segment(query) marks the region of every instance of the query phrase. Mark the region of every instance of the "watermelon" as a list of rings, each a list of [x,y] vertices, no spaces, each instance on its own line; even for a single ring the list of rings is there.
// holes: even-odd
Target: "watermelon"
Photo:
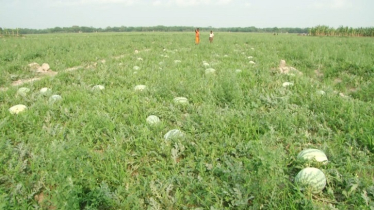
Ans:
[[[25,87],[22,87],[18,89],[17,94],[22,96],[26,96],[29,91],[30,93],[30,89]]]
[[[325,91],[321,90],[319,90],[318,89],[317,94],[321,95],[325,95]]]
[[[49,103],[54,103],[62,100],[62,97],[59,95],[52,95],[49,99]]]
[[[189,103],[187,98],[183,97],[177,97],[173,99],[174,103],[179,104],[188,104]]]
[[[205,74],[213,74],[217,71],[216,70],[212,68],[209,68],[205,70]]]
[[[318,193],[322,191],[325,188],[326,184],[326,178],[324,173],[319,169],[311,167],[310,167],[302,169],[296,176],[295,179],[295,184],[300,187],[301,190],[305,190],[309,191],[313,193]]]
[[[144,85],[139,85],[135,86],[134,90],[137,91],[142,91],[146,90],[146,86]]]
[[[27,108],[27,106],[20,104],[13,106],[9,109],[9,112],[12,114],[18,114],[26,110]]]
[[[52,94],[52,90],[49,88],[45,87],[40,89],[40,94],[44,96],[48,96]]]
[[[159,117],[154,115],[151,115],[146,118],[146,122],[151,125],[154,125],[160,123],[160,121]]]
[[[92,90],[96,91],[97,90],[103,90],[106,88],[102,85],[96,85],[92,87]]]
[[[284,87],[292,86],[295,85],[291,82],[285,82],[281,85]]]
[[[164,139],[167,140],[169,140],[175,138],[180,138],[184,137],[184,133],[181,131],[177,129],[174,129],[169,131],[164,135]]]
[[[327,157],[323,151],[316,149],[306,149],[302,151],[297,155],[297,159],[308,160],[316,160],[314,161],[320,162],[327,163],[328,160]]]

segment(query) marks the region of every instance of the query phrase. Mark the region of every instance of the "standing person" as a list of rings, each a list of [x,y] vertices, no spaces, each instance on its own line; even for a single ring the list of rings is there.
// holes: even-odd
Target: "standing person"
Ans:
[[[200,40],[200,36],[199,29],[198,27],[195,31],[195,43],[196,45],[199,44]]]
[[[210,33],[209,40],[211,44],[213,41],[214,35],[212,31],[210,31]]]

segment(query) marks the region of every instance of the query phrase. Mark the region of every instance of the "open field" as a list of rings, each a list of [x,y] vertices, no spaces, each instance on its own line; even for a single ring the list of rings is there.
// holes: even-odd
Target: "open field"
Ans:
[[[216,33],[213,45],[208,42],[209,33],[203,30],[201,45],[194,45],[194,33],[129,33],[28,35],[23,38],[0,38],[0,209],[374,209],[374,38],[310,37],[287,34]],[[327,178],[327,184],[322,192],[315,194],[299,190],[294,181],[296,174],[307,165],[321,169]],[[299,152],[307,148],[315,148],[324,151],[329,160],[327,164],[301,161],[296,158]],[[30,71],[28,63],[48,63],[53,72],[44,75]],[[52,103],[47,95],[43,95],[38,91],[46,86],[63,99]],[[282,59],[295,70],[288,74],[279,73],[279,64]],[[18,104],[27,105],[27,111],[12,115],[8,108]],[[171,129],[179,129],[184,135],[166,140],[164,135]],[[156,125],[147,124],[146,119],[149,115],[156,115],[162,121]],[[177,104],[172,100],[176,97],[186,97],[189,104]],[[22,87],[30,88],[29,92],[22,94],[16,91]],[[136,85],[145,85],[146,89],[142,91],[135,90]],[[103,90],[92,89],[96,85],[105,86]],[[33,82],[22,83],[33,78],[39,78]]]

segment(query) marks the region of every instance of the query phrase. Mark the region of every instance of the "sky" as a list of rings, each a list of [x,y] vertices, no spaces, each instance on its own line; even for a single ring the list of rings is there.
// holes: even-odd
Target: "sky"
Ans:
[[[219,27],[249,27],[253,26],[257,28],[278,27],[304,28],[320,25],[325,25],[336,28],[342,26],[355,27],[374,27],[374,0],[0,0],[0,28],[19,28],[42,29],[58,27],[85,26],[99,28],[127,26],[125,27],[154,26],[160,25],[167,26]]]

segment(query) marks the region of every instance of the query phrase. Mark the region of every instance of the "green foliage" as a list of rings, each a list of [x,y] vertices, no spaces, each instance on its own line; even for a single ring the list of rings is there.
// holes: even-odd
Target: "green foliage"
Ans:
[[[111,33],[31,35],[21,39],[5,39],[0,50],[0,86],[9,88],[0,90],[0,208],[7,209],[271,209],[369,209],[374,206],[373,129],[373,47],[369,38],[309,37],[281,34],[275,36],[268,34],[216,33],[213,44],[208,43],[208,33],[202,32],[202,42],[196,46],[193,41],[194,33],[140,33]],[[295,175],[304,167],[318,167],[326,174],[327,186],[321,193],[314,195],[298,190],[294,182]],[[30,62],[47,63],[58,75],[18,86],[11,85],[15,78],[23,79],[38,76],[27,67]],[[296,159],[297,154],[305,148],[323,149],[330,161],[326,165],[314,162],[303,162]],[[52,104],[38,91],[44,87],[52,88],[52,94],[61,95],[62,101]],[[294,74],[280,74],[277,69],[281,58],[299,71]],[[25,104],[29,109],[18,115],[11,115],[7,109],[16,104]],[[185,134],[184,138],[163,139],[165,133],[173,129],[179,129]],[[152,114],[162,119],[159,126],[149,126],[145,119]],[[190,104],[181,106],[172,101],[176,97],[186,97]],[[24,96],[15,94],[20,87],[27,87],[31,91]],[[216,70],[215,74],[205,74],[204,62]],[[137,85],[147,85],[147,91],[137,92],[133,89]],[[92,89],[96,85],[103,85],[106,89],[97,91]],[[282,87],[283,82],[292,82],[294,86]]]
[[[43,29],[39,29],[21,28],[16,30],[21,34],[37,34],[60,33],[86,33],[109,32],[193,32],[196,28],[189,26],[166,26],[158,25],[160,26],[140,27],[125,27],[127,26],[114,27],[98,28],[82,26],[62,27],[58,27]],[[253,26],[249,27],[238,27],[222,28],[204,27],[200,27],[200,31],[208,31],[231,32],[243,32],[280,33],[308,33],[309,28],[276,28],[278,27],[270,28],[257,28]]]
[[[323,25],[318,25],[318,26],[310,28],[309,30],[309,34],[313,36],[346,36],[365,37],[373,37],[374,35],[374,29],[373,27],[369,27],[363,28],[364,27],[357,28],[347,27],[341,26],[335,29],[335,28]]]

